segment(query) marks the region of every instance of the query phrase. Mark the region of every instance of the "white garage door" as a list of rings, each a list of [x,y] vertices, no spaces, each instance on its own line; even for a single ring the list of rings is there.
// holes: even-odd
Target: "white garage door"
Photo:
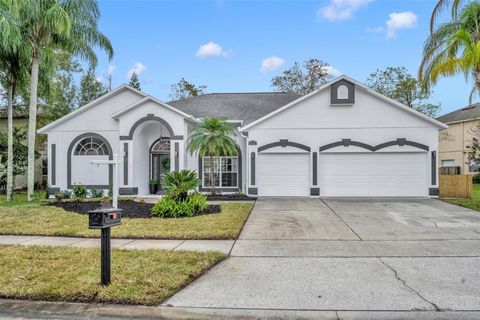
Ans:
[[[427,175],[427,153],[336,153],[328,154],[322,152],[319,156],[319,183],[321,196],[369,196],[373,197],[380,196],[428,196]]]
[[[310,158],[309,154],[260,154],[258,158],[257,173],[257,183],[259,196],[308,196],[309,186]]]

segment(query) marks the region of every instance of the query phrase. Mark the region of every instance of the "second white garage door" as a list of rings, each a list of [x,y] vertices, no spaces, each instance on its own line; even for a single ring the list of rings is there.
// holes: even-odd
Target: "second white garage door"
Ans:
[[[321,153],[319,157],[319,182],[321,196],[366,196],[370,197],[387,196],[402,196],[406,197],[413,196],[428,196],[427,175],[427,153],[331,153]]]
[[[259,196],[308,196],[309,187],[310,181],[309,177],[310,167],[310,154],[259,154],[258,158],[257,173],[257,183]]]

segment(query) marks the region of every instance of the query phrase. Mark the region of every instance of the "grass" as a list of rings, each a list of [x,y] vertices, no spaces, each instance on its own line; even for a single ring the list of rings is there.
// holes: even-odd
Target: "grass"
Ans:
[[[133,238],[140,239],[144,238],[161,239],[236,239],[250,212],[253,204],[249,203],[236,203],[230,202],[222,204],[222,213],[212,214],[188,218],[172,219],[153,218],[149,219],[135,219],[123,218],[121,226],[112,228],[112,238]],[[46,200],[39,200],[32,202],[27,202],[26,197],[16,196],[14,202],[10,203],[0,199],[0,234],[7,235],[35,235],[54,236],[99,237],[99,231],[87,229],[88,216],[69,212],[60,208],[44,205]]]
[[[443,201],[453,204],[468,208],[475,210],[480,211],[480,184],[473,184],[473,190],[472,199],[446,199]]]
[[[90,249],[43,247],[28,247],[0,245],[0,298],[58,301],[83,302],[106,302],[110,303],[155,305],[160,303],[226,257],[222,254],[215,252],[200,253],[196,252],[174,252],[155,250],[138,251],[134,250],[112,250],[112,284],[107,287],[100,287],[100,255],[98,249]]]

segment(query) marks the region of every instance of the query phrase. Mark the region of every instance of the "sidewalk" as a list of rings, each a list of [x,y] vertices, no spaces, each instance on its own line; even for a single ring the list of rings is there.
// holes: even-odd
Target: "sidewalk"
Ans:
[[[182,250],[203,252],[210,251],[218,251],[229,255],[235,241],[233,240],[164,240],[142,239],[112,239],[112,248],[131,249],[143,250],[152,249],[178,251]],[[53,237],[49,236],[22,236],[0,235],[0,244],[13,245],[29,245],[52,246],[68,247],[91,248],[100,248],[100,238]]]

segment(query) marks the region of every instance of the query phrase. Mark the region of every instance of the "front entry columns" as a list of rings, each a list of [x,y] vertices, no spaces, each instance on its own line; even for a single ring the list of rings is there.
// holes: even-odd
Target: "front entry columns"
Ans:
[[[184,141],[183,139],[179,139],[177,140],[174,136],[172,139],[171,137],[170,154],[170,164],[171,162],[170,169],[172,171],[179,171],[184,169],[184,162],[185,148]]]

